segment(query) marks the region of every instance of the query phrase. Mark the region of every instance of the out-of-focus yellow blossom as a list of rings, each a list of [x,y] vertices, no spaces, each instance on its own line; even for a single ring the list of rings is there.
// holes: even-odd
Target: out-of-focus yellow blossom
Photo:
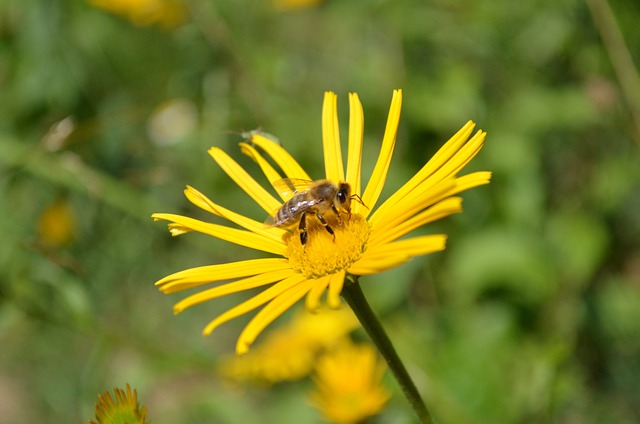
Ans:
[[[174,98],[163,102],[155,108],[150,117],[147,124],[147,132],[152,143],[158,146],[163,147],[174,145],[186,140],[196,129],[198,125],[198,112],[196,106],[189,100],[185,98]]]
[[[303,309],[298,311],[288,325],[273,331],[266,336],[264,341],[242,356],[230,356],[222,361],[219,368],[221,374],[237,381],[248,381],[266,383],[270,384],[285,381],[293,381],[303,378],[311,373],[319,353],[325,349],[329,349],[341,340],[353,330],[359,326],[357,319],[349,308],[334,310],[322,308],[316,313],[311,313]]]
[[[390,392],[382,385],[382,378],[386,367],[384,363],[380,361],[374,348],[365,344],[354,344],[349,341],[340,345],[320,358],[317,363],[314,379],[318,390],[311,394],[310,401],[312,405],[318,408],[329,421],[340,424],[355,424],[380,412],[390,397]]]
[[[176,27],[185,22],[187,15],[186,7],[183,1],[179,0],[87,0],[89,4],[114,14],[119,15],[127,19],[137,26],[148,26],[156,24],[168,29]]]
[[[319,5],[323,0],[273,0],[273,6],[275,10],[286,12],[291,11],[313,7]]]
[[[74,238],[75,228],[75,216],[69,204],[66,200],[56,200],[45,208],[38,220],[37,229],[40,240],[47,245],[56,247],[66,245],[72,242]]]
[[[146,406],[139,408],[136,389],[132,391],[127,383],[126,390],[115,388],[114,391],[116,400],[113,399],[107,390],[102,395],[98,395],[98,402],[95,406],[96,421],[90,419],[89,424],[145,424],[146,420]]]

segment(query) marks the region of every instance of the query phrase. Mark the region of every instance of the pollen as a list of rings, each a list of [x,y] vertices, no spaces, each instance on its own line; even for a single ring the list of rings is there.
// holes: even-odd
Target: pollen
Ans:
[[[365,218],[358,214],[352,214],[350,218],[339,221],[335,219],[328,222],[335,235],[330,234],[316,218],[310,216],[307,222],[307,242],[303,245],[300,240],[299,229],[285,235],[284,240],[287,245],[286,255],[293,269],[310,278],[317,278],[347,269],[362,256],[365,251],[371,228]]]

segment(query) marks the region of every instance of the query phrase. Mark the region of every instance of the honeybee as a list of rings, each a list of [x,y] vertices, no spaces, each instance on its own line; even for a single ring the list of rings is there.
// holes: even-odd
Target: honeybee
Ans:
[[[325,218],[325,214],[330,211],[334,213],[339,223],[341,223],[341,214],[345,212],[350,219],[351,212],[351,200],[355,199],[362,203],[360,196],[351,193],[351,186],[346,182],[335,183],[327,180],[310,181],[302,179],[286,178],[273,182],[274,187],[285,197],[293,193],[292,197],[279,208],[272,217],[267,218],[266,224],[278,227],[289,227],[298,223],[301,244],[305,245],[307,241],[307,215],[313,215],[335,239],[335,233]]]

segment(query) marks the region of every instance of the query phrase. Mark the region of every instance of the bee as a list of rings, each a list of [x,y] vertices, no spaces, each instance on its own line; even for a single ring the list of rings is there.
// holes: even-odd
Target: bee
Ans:
[[[355,199],[364,205],[360,197],[356,194],[351,194],[351,186],[346,182],[335,183],[327,180],[310,181],[302,179],[286,178],[273,182],[274,187],[285,197],[293,193],[292,197],[279,208],[272,217],[267,218],[267,224],[277,227],[289,227],[297,224],[300,231],[300,240],[302,245],[306,244],[308,239],[307,228],[307,215],[313,215],[335,239],[335,234],[325,217],[327,212],[335,214],[340,226],[342,222],[341,215],[346,213],[349,219],[351,215],[351,200]]]

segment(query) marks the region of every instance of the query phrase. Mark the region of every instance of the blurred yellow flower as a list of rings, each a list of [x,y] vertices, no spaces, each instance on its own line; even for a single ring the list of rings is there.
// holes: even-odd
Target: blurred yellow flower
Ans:
[[[313,7],[319,5],[324,0],[272,0],[274,9],[285,12],[291,11]]]
[[[125,390],[117,388],[114,389],[115,397],[115,402],[109,392],[105,391],[103,395],[98,395],[98,402],[95,406],[95,411],[96,421],[90,419],[89,424],[145,424],[146,420],[146,406],[139,408],[136,389],[132,392],[128,383]]]
[[[310,401],[312,405],[318,408],[329,421],[340,424],[354,424],[380,412],[390,397],[390,394],[382,384],[382,378],[386,368],[385,364],[378,359],[377,352],[373,347],[365,344],[356,345],[351,342],[347,341],[321,357],[318,361],[314,378],[318,390],[311,394]]]
[[[221,374],[234,380],[242,382],[247,381],[271,384],[284,381],[294,381],[302,378],[310,374],[320,352],[333,346],[340,341],[359,325],[357,318],[349,308],[335,310],[322,308],[316,313],[311,313],[304,309],[296,313],[289,324],[270,332],[261,343],[254,347],[245,356],[231,356],[222,360],[218,368]]]
[[[187,11],[186,6],[183,1],[179,0],[86,0],[93,6],[123,17],[127,19],[137,26],[148,26],[156,24],[168,29],[176,27],[183,23],[187,17]]]
[[[196,107],[190,100],[183,98],[175,98],[164,101],[154,109],[147,123],[147,133],[151,142],[158,146],[163,147],[170,146],[181,142],[187,139],[196,129],[198,125],[198,112]]]
[[[380,153],[365,190],[361,191],[361,158],[364,120],[362,106],[356,94],[350,94],[350,121],[346,173],[343,167],[337,112],[337,96],[330,91],[325,94],[322,116],[322,126],[326,179],[336,184],[347,182],[355,199],[347,219],[335,214],[330,222],[334,234],[330,234],[315,216],[308,219],[306,230],[270,226],[227,209],[215,203],[194,188],[187,186],[185,194],[190,201],[202,209],[231,222],[242,229],[206,222],[175,214],[156,213],[151,216],[156,220],[167,220],[173,236],[195,231],[247,247],[279,256],[192,268],[168,276],[155,283],[165,294],[218,282],[228,282],[187,297],[174,306],[174,313],[215,298],[259,287],[265,287],[260,293],[222,314],[209,323],[202,332],[206,335],[225,322],[265,305],[242,331],[236,346],[236,354],[244,354],[265,327],[305,296],[307,309],[316,311],[326,290],[329,307],[340,307],[340,294],[347,275],[360,276],[379,273],[402,264],[414,257],[444,250],[446,235],[424,235],[400,239],[414,230],[434,221],[461,211],[462,199],[454,195],[470,188],[489,183],[490,172],[476,172],[460,177],[456,176],[482,148],[486,133],[479,131],[469,139],[475,125],[470,121],[450,139],[420,171],[376,209],[376,205],[385,182],[395,144],[403,93],[394,91]],[[278,165],[285,177],[308,180],[312,179],[281,146],[258,134],[254,134],[250,143],[240,143],[242,152],[254,160],[277,191],[283,175],[271,165],[271,161]],[[225,173],[272,217],[294,193],[280,193],[281,200],[274,197],[225,152],[215,147],[208,151]],[[306,231],[309,243],[303,243],[300,233]]]
[[[37,228],[39,237],[42,242],[51,246],[62,246],[68,244],[73,241],[75,234],[75,216],[71,207],[66,200],[59,199],[48,205],[39,217]]]

